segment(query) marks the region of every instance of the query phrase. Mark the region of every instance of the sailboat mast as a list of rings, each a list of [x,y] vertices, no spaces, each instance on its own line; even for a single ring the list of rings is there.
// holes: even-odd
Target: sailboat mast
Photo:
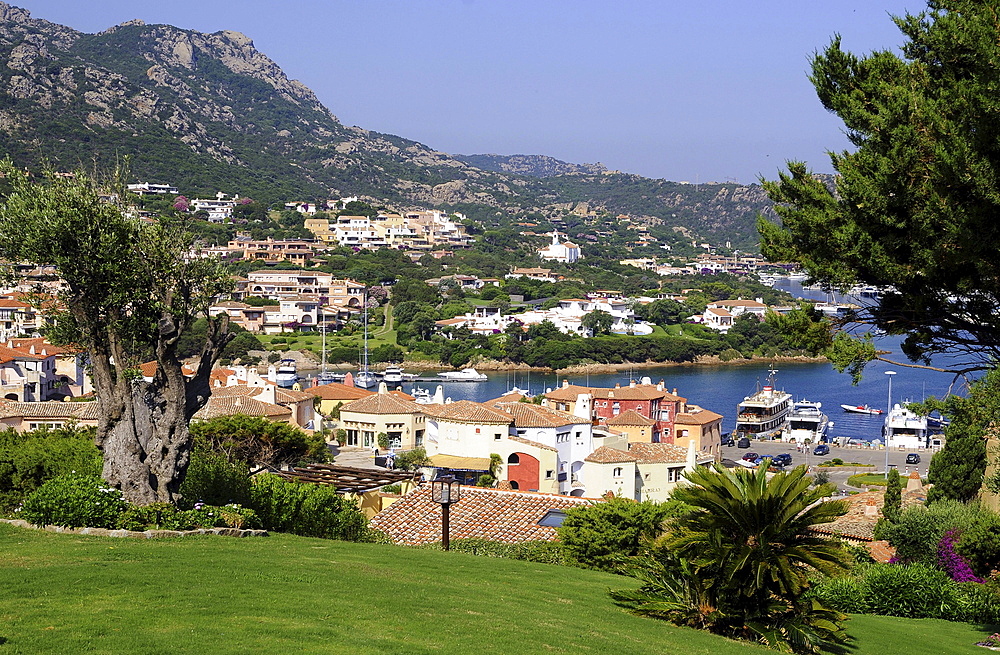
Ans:
[[[369,369],[368,335],[368,311],[367,288],[363,297],[363,306],[364,342],[363,365],[363,371],[367,380]]]

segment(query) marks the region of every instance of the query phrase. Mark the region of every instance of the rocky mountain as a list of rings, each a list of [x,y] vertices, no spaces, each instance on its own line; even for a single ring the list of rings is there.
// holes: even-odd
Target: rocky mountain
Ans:
[[[513,155],[479,154],[467,155],[457,154],[453,156],[460,161],[483,170],[505,173],[510,173],[542,178],[568,174],[603,174],[609,170],[599,163],[593,164],[572,164],[544,155]]]
[[[577,165],[542,156],[449,155],[405,138],[344,126],[305,84],[291,79],[245,35],[227,30],[210,34],[132,20],[94,35],[31,17],[28,11],[0,2],[0,152],[27,167],[46,161],[60,167],[109,166],[127,154],[135,178],[174,184],[188,193],[234,192],[266,201],[358,195],[399,208],[426,206],[459,209],[486,223],[532,212],[551,214],[581,202],[594,209],[648,217],[651,221],[683,228],[706,239],[746,244],[757,242],[751,221],[770,206],[758,186],[684,185],[609,171],[599,164]]]

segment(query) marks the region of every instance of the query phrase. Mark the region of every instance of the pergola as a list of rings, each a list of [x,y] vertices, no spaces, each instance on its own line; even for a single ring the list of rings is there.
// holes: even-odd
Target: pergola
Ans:
[[[303,467],[297,467],[289,471],[277,472],[283,477],[290,480],[319,484],[333,485],[338,493],[362,493],[400,482],[413,480],[416,474],[412,472],[395,471],[348,467],[329,464],[310,464]]]

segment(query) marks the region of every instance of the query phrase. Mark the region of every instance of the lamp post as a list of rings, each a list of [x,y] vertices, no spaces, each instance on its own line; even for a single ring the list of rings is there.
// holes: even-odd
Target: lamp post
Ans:
[[[883,437],[885,450],[885,478],[888,479],[889,459],[889,446],[888,442],[891,429],[890,422],[892,407],[892,378],[897,372],[888,369],[885,374],[888,378],[888,401],[886,417]]]
[[[450,550],[450,505],[461,501],[461,484],[452,476],[444,476],[431,481],[431,499],[442,506],[442,544],[445,551]]]

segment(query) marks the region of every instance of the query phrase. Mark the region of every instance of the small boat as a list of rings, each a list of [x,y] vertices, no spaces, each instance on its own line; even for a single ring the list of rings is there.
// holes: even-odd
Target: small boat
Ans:
[[[343,381],[345,374],[341,373],[335,373],[327,371],[323,371],[314,377],[314,385],[318,386]]]
[[[275,382],[279,387],[286,388],[291,388],[299,379],[297,372],[296,364],[295,360],[289,359],[283,359],[279,364],[275,378]]]
[[[812,402],[804,400],[794,402],[788,417],[788,422],[782,434],[782,441],[792,441],[800,443],[821,443],[827,441],[827,431],[832,424],[826,414],[821,411],[822,403],[818,402]]]
[[[842,404],[841,406],[846,412],[873,415],[879,415],[883,413],[883,410],[871,408],[867,404],[863,405],[854,405]]]
[[[482,381],[488,379],[486,374],[480,373],[473,368],[466,368],[459,371],[448,371],[441,373],[439,377],[449,381]]]

